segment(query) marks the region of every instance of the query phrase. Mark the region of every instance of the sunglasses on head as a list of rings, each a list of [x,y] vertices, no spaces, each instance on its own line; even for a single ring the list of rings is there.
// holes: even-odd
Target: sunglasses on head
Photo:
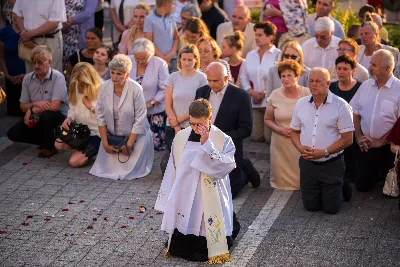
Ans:
[[[291,59],[295,60],[299,57],[297,55],[283,54],[283,58],[288,59],[290,58]]]

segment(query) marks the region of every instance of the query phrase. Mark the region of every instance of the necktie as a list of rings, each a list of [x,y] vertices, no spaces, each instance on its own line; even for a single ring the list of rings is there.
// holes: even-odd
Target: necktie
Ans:
[[[119,7],[119,18],[121,22],[122,25],[124,25],[124,9],[123,11],[124,7],[124,1],[126,0],[121,0],[121,3]]]

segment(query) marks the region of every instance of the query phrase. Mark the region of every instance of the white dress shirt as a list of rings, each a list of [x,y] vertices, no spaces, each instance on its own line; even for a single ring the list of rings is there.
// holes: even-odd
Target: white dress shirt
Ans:
[[[338,44],[341,39],[335,36],[332,36],[331,42],[326,48],[322,48],[319,46],[315,37],[307,40],[302,44],[302,48],[304,56],[304,63],[307,67],[311,68],[318,67],[322,67],[328,69],[334,64],[337,57],[337,52]]]
[[[400,80],[396,78],[392,75],[383,87],[379,88],[378,87],[375,80],[370,79],[362,83],[362,84],[350,102],[354,113],[361,116],[361,129],[364,135],[375,139],[379,139],[392,129],[394,124],[400,115]]]
[[[247,54],[242,71],[240,75],[241,83],[243,89],[247,90],[251,88],[259,92],[266,92],[266,80],[264,79],[268,71],[269,67],[273,66],[279,59],[281,51],[274,46],[272,46],[269,50],[265,52],[261,60],[258,53],[259,48],[251,51]],[[256,104],[252,103],[253,108],[266,107],[267,95],[260,104]]]
[[[326,149],[340,139],[342,133],[354,131],[354,129],[351,106],[343,99],[335,95],[329,91],[326,99],[317,110],[312,95],[301,98],[296,104],[290,127],[295,130],[301,131],[300,136],[300,142],[302,146],[308,146],[314,149],[326,150]],[[341,151],[335,154],[331,154],[328,158],[323,158],[315,161],[325,161],[338,155]]]
[[[214,92],[212,89],[210,93],[209,101],[212,107],[212,114],[213,114],[211,123],[214,123],[215,119],[217,116],[221,103],[227,89],[228,83],[227,83],[224,88],[220,91],[218,92]]]
[[[13,11],[17,16],[24,18],[24,25],[25,29],[29,31],[37,28],[49,21],[55,22],[59,22],[58,29],[62,29],[62,23],[67,21],[65,4],[65,0],[17,0],[14,6]]]

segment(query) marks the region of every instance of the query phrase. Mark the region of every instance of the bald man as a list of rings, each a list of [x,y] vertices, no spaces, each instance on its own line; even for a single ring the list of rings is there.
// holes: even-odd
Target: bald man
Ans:
[[[244,58],[248,52],[252,50],[257,48],[255,41],[254,24],[255,23],[251,23],[250,11],[248,7],[244,5],[238,5],[233,11],[232,17],[230,22],[226,22],[219,25],[217,29],[217,43],[221,46],[224,36],[233,34],[234,31],[239,30],[243,32],[245,39],[242,54]]]
[[[211,103],[214,115],[212,121],[213,124],[231,137],[236,147],[235,158],[237,167],[229,174],[232,194],[232,198],[236,197],[241,189],[249,182],[255,187],[260,186],[260,176],[249,159],[243,159],[243,140],[251,135],[252,127],[252,108],[250,98],[246,91],[228,83],[228,77],[226,68],[220,62],[214,62],[209,65],[206,70],[208,85],[199,88],[196,93],[196,99],[201,98],[207,99]]]

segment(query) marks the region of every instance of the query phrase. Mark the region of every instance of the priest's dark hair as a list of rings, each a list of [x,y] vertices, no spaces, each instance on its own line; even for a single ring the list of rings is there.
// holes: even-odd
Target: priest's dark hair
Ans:
[[[205,99],[201,98],[200,98],[191,103],[191,104],[189,107],[189,115],[194,118],[200,118],[205,117],[207,118],[211,116],[212,112],[212,107],[209,101]]]

